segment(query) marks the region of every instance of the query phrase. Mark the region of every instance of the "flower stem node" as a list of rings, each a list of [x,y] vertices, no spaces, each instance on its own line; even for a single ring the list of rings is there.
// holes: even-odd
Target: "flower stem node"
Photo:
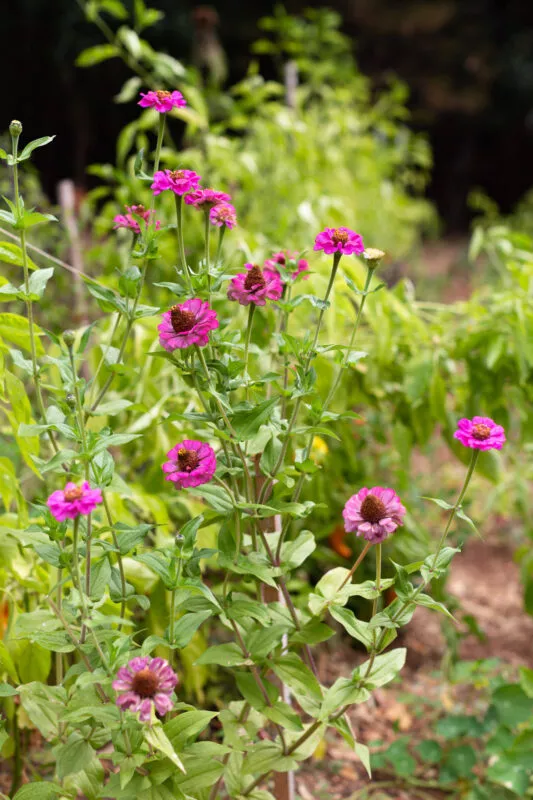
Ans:
[[[363,257],[367,262],[368,268],[373,271],[377,268],[384,257],[386,252],[376,248],[366,248],[363,253]]]
[[[12,137],[19,138],[22,133],[23,127],[21,122],[17,120],[13,120],[9,126],[9,132]]]

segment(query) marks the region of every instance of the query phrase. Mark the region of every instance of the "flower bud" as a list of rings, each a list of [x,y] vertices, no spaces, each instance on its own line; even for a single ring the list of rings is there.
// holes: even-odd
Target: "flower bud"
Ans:
[[[65,343],[69,349],[73,346],[75,339],[75,335],[74,331],[70,330],[67,330],[63,332],[63,339]]]
[[[385,255],[385,252],[379,249],[375,248],[367,248],[363,253],[363,257],[367,262],[368,268],[372,270],[376,269]]]
[[[17,120],[13,120],[10,124],[9,128],[9,132],[12,137],[19,137],[22,133],[23,128],[21,122]]]

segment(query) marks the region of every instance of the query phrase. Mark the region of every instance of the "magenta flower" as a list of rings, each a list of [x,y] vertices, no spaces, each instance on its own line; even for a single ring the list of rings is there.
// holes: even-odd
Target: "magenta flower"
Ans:
[[[185,440],[172,448],[167,454],[169,461],[163,463],[162,468],[165,474],[165,479],[174,482],[177,488],[185,488],[198,486],[211,480],[216,470],[216,456],[214,450],[206,443],[194,440]]]
[[[209,332],[214,329],[218,328],[219,324],[216,312],[210,308],[208,302],[197,298],[192,298],[181,304],[173,306],[170,310],[163,313],[163,321],[158,327],[160,343],[167,351],[171,352],[176,349],[182,349],[195,345],[204,346],[208,344]]]
[[[196,190],[201,178],[196,172],[189,170],[176,170],[172,171],[167,169],[167,170],[155,172],[154,181],[151,186],[154,195],[158,195],[165,190],[170,190],[180,196],[192,191]]]
[[[286,268],[289,262],[291,261],[295,262],[298,254],[286,250],[273,254],[270,258],[265,261],[264,266],[268,268],[276,270],[278,264]],[[290,275],[292,281],[296,280],[302,273],[303,280],[307,280],[309,276],[308,272],[309,266],[307,259],[298,259],[296,263],[296,268]]]
[[[219,204],[231,204],[231,197],[226,193],[209,189],[204,189],[200,188],[195,191],[185,196],[185,200],[186,204],[191,205],[201,210],[209,210],[209,211]]]
[[[237,225],[236,211],[233,205],[229,203],[219,203],[211,209],[209,217],[212,224],[219,228],[223,226],[227,227],[228,229],[232,229]]]
[[[316,236],[314,250],[318,251],[322,250],[327,254],[339,253],[348,255],[353,253],[360,254],[364,252],[364,247],[362,237],[357,233],[345,227],[334,228],[327,228]]]
[[[90,484],[86,481],[79,486],[71,482],[67,483],[64,490],[57,490],[48,497],[47,504],[51,513],[57,521],[61,522],[67,519],[73,519],[80,515],[87,515],[91,513],[98,504],[102,503],[102,495],[100,489],[91,489]]]
[[[474,416],[472,420],[464,418],[459,420],[458,425],[458,429],[454,434],[454,438],[458,439],[465,447],[486,451],[493,449],[500,450],[505,442],[506,438],[503,426],[498,425],[490,418],[478,416]]]
[[[162,90],[150,91],[145,94],[141,93],[141,99],[137,104],[144,108],[153,108],[161,113],[165,113],[169,111],[173,108],[181,108],[186,106],[186,102],[182,94],[178,91],[171,92]]]
[[[140,712],[139,717],[142,722],[149,722],[152,715],[152,706],[162,716],[172,709],[173,704],[171,698],[174,688],[178,682],[178,677],[166,660],[161,658],[135,657],[129,661],[127,666],[119,668],[116,679],[112,683],[113,689],[120,693],[116,701],[116,705],[123,710],[130,710],[134,712]]]
[[[229,299],[238,301],[242,305],[246,306],[252,303],[259,306],[265,306],[266,299],[279,300],[283,291],[283,285],[278,272],[267,268],[262,270],[258,265],[246,263],[245,267],[248,273],[240,273],[232,279],[227,294]]]
[[[371,489],[363,488],[349,499],[344,507],[343,514],[345,522],[345,531],[350,532],[356,532],[357,536],[362,536],[374,545],[380,543],[396,530],[398,526],[402,525],[406,510],[392,488],[375,487]]]
[[[139,234],[141,230],[139,218],[147,224],[149,223],[151,212],[142,205],[134,205],[125,207],[127,214],[119,214],[114,217],[114,229],[124,228],[131,229],[134,233]],[[155,221],[155,228],[159,229],[161,225],[160,221]]]

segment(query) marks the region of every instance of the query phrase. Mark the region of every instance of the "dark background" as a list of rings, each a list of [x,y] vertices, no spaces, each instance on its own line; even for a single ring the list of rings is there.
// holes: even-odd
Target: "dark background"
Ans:
[[[344,19],[344,32],[353,38],[356,56],[363,72],[373,78],[378,88],[392,71],[405,80],[411,89],[412,126],[429,134],[436,162],[428,194],[436,203],[448,231],[465,230],[471,217],[466,202],[469,189],[481,187],[507,212],[533,184],[533,2],[526,0],[340,0],[313,4],[290,0],[284,4],[289,13],[326,5],[338,11]],[[46,191],[54,198],[56,181],[72,176],[80,186],[87,182],[85,167],[92,162],[113,161],[116,137],[122,126],[136,115],[136,104],[114,105],[111,98],[130,74],[117,58],[86,70],[74,66],[74,59],[83,48],[103,42],[100,32],[86,21],[74,0],[18,0],[2,13],[0,25],[0,62],[3,78],[1,131],[12,118],[22,118],[28,138],[53,133],[58,134],[57,145],[38,161]],[[273,11],[270,0],[220,0],[211,4],[220,14],[219,36],[229,60],[229,83],[243,77],[250,59],[250,44],[258,38],[257,19]],[[193,12],[199,3],[156,0],[151,4],[165,12],[166,19],[146,33],[155,49],[164,49],[182,61],[189,62],[195,43]],[[268,74],[267,61],[261,65]]]

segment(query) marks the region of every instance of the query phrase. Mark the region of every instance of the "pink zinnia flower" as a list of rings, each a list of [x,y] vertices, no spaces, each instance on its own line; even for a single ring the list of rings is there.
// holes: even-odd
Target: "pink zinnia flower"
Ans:
[[[248,273],[240,273],[232,279],[227,294],[229,299],[236,300],[242,305],[246,306],[252,303],[259,306],[265,306],[266,299],[279,300],[283,291],[283,285],[278,272],[267,268],[262,270],[258,265],[249,264],[244,264]]]
[[[54,492],[48,497],[47,504],[51,513],[57,521],[61,522],[67,519],[73,519],[80,515],[87,515],[91,513],[98,504],[102,503],[102,495],[100,489],[91,489],[90,484],[86,481],[79,486],[71,482],[67,483],[64,490],[58,490]]]
[[[174,482],[177,488],[195,487],[210,481],[216,470],[216,456],[214,450],[206,443],[194,440],[185,440],[179,443],[166,454],[170,461],[163,463],[162,468],[165,473],[165,479]]]
[[[151,212],[142,205],[134,205],[125,207],[127,214],[119,214],[114,217],[114,229],[123,228],[131,229],[133,231],[138,235],[141,231],[140,224],[136,217],[141,219],[148,224],[150,219]],[[155,225],[156,229],[160,228],[161,223],[156,220]]]
[[[454,438],[458,439],[464,446],[485,451],[492,449],[500,450],[505,442],[506,438],[503,426],[498,425],[490,418],[478,416],[474,416],[472,420],[464,418],[459,420],[458,425],[458,429],[454,434]]]
[[[373,544],[381,543],[402,524],[406,509],[392,488],[375,487],[371,489],[363,488],[349,499],[344,507],[343,514],[345,522],[345,531],[350,532],[356,532],[357,536],[362,536]]]
[[[137,104],[144,108],[153,108],[161,113],[165,113],[169,111],[173,108],[181,108],[186,106],[186,102],[182,94],[178,91],[171,92],[162,90],[150,91],[145,94],[141,93],[141,99]]]
[[[195,345],[204,346],[208,344],[209,332],[214,329],[218,328],[219,324],[216,312],[210,308],[208,302],[197,298],[192,298],[181,304],[173,306],[170,310],[163,313],[163,321],[158,327],[160,343],[167,351],[171,352],[176,349],[182,349]]]
[[[130,710],[134,712],[140,712],[139,717],[142,722],[149,722],[152,715],[152,706],[162,716],[172,709],[173,704],[171,698],[172,693],[178,681],[177,675],[163,658],[135,657],[124,667],[119,668],[116,679],[112,683],[113,688],[120,693],[116,701],[116,705],[123,710]]]
[[[303,279],[307,280],[310,275],[302,273],[308,273],[309,267],[308,261],[305,259],[300,259],[296,260],[298,253],[287,251],[286,250],[273,254],[270,259],[265,260],[264,266],[275,270],[278,264],[286,268],[290,261],[296,262],[296,269],[292,272],[290,277],[293,281],[297,279],[299,275],[303,274]]]
[[[213,207],[210,212],[210,222],[217,227],[225,226],[229,229],[233,229],[237,225],[236,211],[233,205],[229,203],[220,203]]]
[[[314,248],[315,251],[323,250],[327,254],[332,254],[337,252],[348,255],[353,253],[360,254],[364,252],[364,247],[362,237],[357,233],[345,227],[334,228],[327,228],[316,236]]]
[[[154,195],[159,195],[162,191],[171,190],[176,194],[181,196],[196,189],[201,179],[199,175],[195,172],[190,170],[176,170],[172,171],[167,169],[167,170],[155,172],[154,181],[151,186]]]
[[[201,210],[210,210],[221,203],[226,204],[231,204],[231,197],[226,193],[210,189],[204,189],[200,188],[195,191],[185,196],[185,200],[186,204],[191,205]]]

